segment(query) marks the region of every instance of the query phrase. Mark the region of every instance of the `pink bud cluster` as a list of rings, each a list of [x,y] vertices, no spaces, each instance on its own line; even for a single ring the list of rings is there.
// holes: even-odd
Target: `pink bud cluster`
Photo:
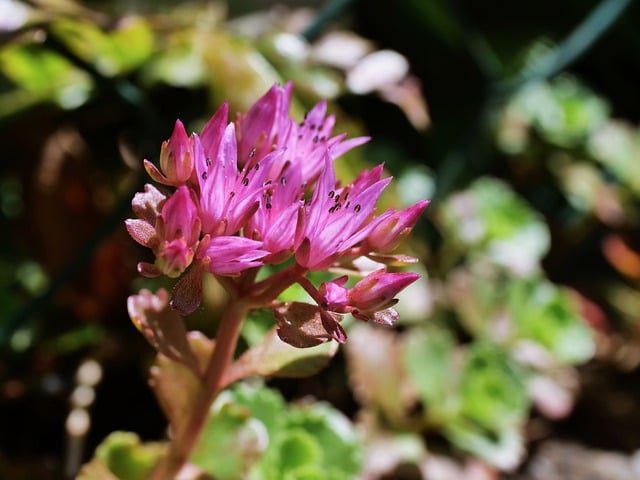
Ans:
[[[235,122],[228,122],[228,104],[222,105],[199,134],[187,134],[182,123],[177,121],[171,137],[161,145],[160,168],[145,159],[144,165],[152,179],[165,186],[162,191],[149,184],[133,198],[132,207],[138,218],[126,220],[126,227],[133,239],[152,250],[155,263],[139,262],[138,271],[147,277],[166,275],[173,278],[182,277],[173,295],[191,297],[174,299],[173,305],[186,315],[199,305],[201,277],[206,271],[221,278],[225,287],[245,288],[261,266],[293,262],[296,274],[269,291],[275,295],[297,280],[311,293],[323,315],[323,323],[332,337],[342,341],[344,333],[339,326],[326,324],[324,319],[348,312],[363,320],[391,323],[398,317],[392,307],[397,293],[419,277],[415,273],[388,273],[385,268],[369,274],[351,288],[345,288],[348,278],[344,276],[315,288],[306,278],[307,273],[348,265],[357,257],[376,255],[380,258],[393,251],[410,231],[428,204],[426,199],[400,211],[388,210],[376,217],[375,204],[391,178],[382,178],[382,165],[362,172],[353,182],[342,187],[336,179],[333,161],[351,149],[366,142],[366,137],[347,139],[345,135],[331,135],[336,117],[326,114],[326,101],[320,101],[299,124],[289,116],[292,85],[275,85],[244,114],[238,115]],[[265,305],[276,299],[265,297],[267,289],[254,284],[254,300],[260,298]],[[188,288],[196,292],[184,294]]]

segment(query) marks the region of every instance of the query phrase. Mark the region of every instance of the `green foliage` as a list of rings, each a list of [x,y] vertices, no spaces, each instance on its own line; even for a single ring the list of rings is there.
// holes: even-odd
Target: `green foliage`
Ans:
[[[96,449],[95,458],[91,463],[85,466],[79,476],[80,480],[108,480],[112,479],[125,480],[142,480],[146,479],[157,461],[163,453],[165,447],[160,444],[143,444],[137,435],[129,432],[113,432]]]
[[[221,396],[216,402],[205,433],[192,460],[197,466],[219,478],[250,478],[255,480],[325,478],[350,478],[358,472],[362,461],[362,447],[349,421],[338,411],[324,403],[315,403],[308,405],[287,405],[276,391],[263,387],[240,384]]]

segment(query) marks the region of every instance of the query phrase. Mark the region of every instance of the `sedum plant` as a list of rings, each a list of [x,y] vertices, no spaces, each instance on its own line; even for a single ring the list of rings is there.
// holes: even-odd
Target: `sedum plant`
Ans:
[[[223,104],[199,133],[188,134],[179,120],[170,138],[162,145],[159,168],[145,159],[145,169],[160,186],[148,185],[133,197],[132,205],[137,218],[125,221],[130,237],[152,251],[155,262],[139,262],[137,271],[145,277],[165,276],[178,279],[172,292],[143,290],[127,299],[130,319],[159,353],[151,375],[152,387],[170,423],[170,443],[146,465],[148,478],[167,479],[194,468],[219,478],[237,478],[248,474],[265,452],[264,434],[272,417],[256,423],[241,403],[225,403],[220,392],[237,380],[255,376],[289,375],[300,376],[317,370],[319,357],[329,358],[348,337],[340,321],[348,314],[362,321],[391,325],[399,318],[394,306],[397,294],[420,277],[415,273],[390,271],[389,266],[408,265],[417,260],[393,253],[429,204],[425,199],[403,210],[375,211],[376,201],[392,179],[382,177],[383,165],[361,172],[353,182],[343,185],[336,180],[334,160],[368,139],[333,135],[334,116],[326,114],[326,101],[314,106],[299,124],[289,116],[292,84],[272,86],[247,112],[228,122],[228,104]],[[182,318],[201,306],[204,276],[213,276],[227,293],[227,302],[214,340],[198,332],[188,332]],[[336,418],[337,413],[312,407],[307,413],[289,413],[291,427],[281,440],[305,458],[335,457],[329,438],[318,446],[308,432],[322,427],[300,429],[301,425],[322,423],[323,414]],[[270,310],[276,325],[238,358],[234,358],[243,323],[251,311]],[[296,462],[295,455],[266,462],[279,473],[254,478],[315,478],[304,462]],[[295,284],[307,292],[310,302],[280,300],[280,295]],[[340,271],[319,282],[311,273]],[[327,469],[327,478],[345,478]],[[324,426],[324,437],[337,434]],[[301,474],[284,474],[287,466]]]

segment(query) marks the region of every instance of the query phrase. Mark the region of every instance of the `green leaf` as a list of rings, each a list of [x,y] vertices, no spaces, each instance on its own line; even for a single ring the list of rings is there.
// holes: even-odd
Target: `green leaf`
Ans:
[[[494,431],[488,430],[470,422],[459,419],[446,426],[446,435],[456,446],[484,460],[500,469],[511,470],[520,464],[525,452],[524,441],[520,426],[510,426]]]
[[[316,473],[321,464],[323,453],[316,439],[308,432],[302,429],[296,428],[288,430],[279,443],[278,448],[283,454],[280,455],[280,466],[281,470],[285,475],[290,472],[294,472],[303,467],[314,467]]]
[[[528,206],[506,183],[493,178],[485,177],[477,180],[466,190],[451,196],[439,210],[439,220],[444,230],[444,234],[459,244],[462,252],[471,255],[480,255],[486,257],[496,264],[520,274],[527,274],[539,270],[539,262],[548,250],[550,243],[549,231],[541,215]]]
[[[363,452],[361,443],[349,420],[340,412],[324,402],[319,402],[312,404],[298,407],[291,409],[288,420],[288,428],[300,428],[312,435],[319,445],[322,451],[322,465],[328,466],[327,471],[335,470],[343,474],[345,478],[351,478],[359,472],[363,461]]]
[[[88,62],[92,63],[101,73],[107,76],[113,76],[129,72],[140,66],[150,57],[154,50],[154,42],[153,33],[149,25],[144,19],[137,17],[129,17],[120,22],[115,30],[111,32],[105,32],[91,22],[68,18],[56,20],[52,25],[52,31],[77,55]]]
[[[251,411],[245,407],[228,403],[225,396],[221,396],[214,404],[210,415],[192,455],[189,461],[219,480],[245,478],[248,473],[266,450],[268,442],[268,435],[264,424],[251,416]]]
[[[283,398],[278,392],[260,385],[259,386],[239,383],[228,392],[234,403],[245,407],[249,409],[253,417],[259,420],[265,425],[270,437],[277,435],[284,429],[286,422],[286,415],[287,407]]]
[[[111,434],[96,448],[95,459],[102,462],[114,476],[120,480],[142,480],[147,479],[152,469],[167,447],[159,443],[143,444],[135,433],[118,431]],[[110,478],[103,470],[95,464],[79,478],[88,479],[104,478],[106,480]],[[102,470],[105,476],[91,476]]]
[[[64,108],[74,108],[82,104],[88,99],[92,86],[92,82],[88,74],[76,68],[61,56],[38,45],[11,45],[0,50],[0,68],[3,74],[21,88],[33,95],[33,101],[50,101],[55,102]],[[10,102],[10,98],[2,98],[1,108],[6,112],[15,111],[19,106],[26,107],[31,103],[20,95],[16,100],[19,104],[15,105]]]
[[[513,360],[503,348],[490,342],[480,341],[470,345],[460,382],[461,405],[458,415],[463,418],[467,418],[488,430],[497,430],[510,426],[521,424],[528,414],[529,404],[525,380],[526,370]]]
[[[440,423],[445,421],[456,408],[458,401],[457,389],[460,372],[454,367],[455,341],[451,333],[446,330],[431,327],[422,332],[416,329],[404,337],[403,347],[403,354],[404,366],[411,380],[416,387],[425,406],[425,412],[431,421]]]
[[[507,287],[507,304],[517,329],[516,335],[520,338],[532,340],[543,346],[559,361],[565,363],[578,363],[583,362],[590,358],[595,353],[595,345],[592,332],[590,328],[579,315],[575,304],[568,291],[556,286],[549,281],[524,281],[510,282]]]

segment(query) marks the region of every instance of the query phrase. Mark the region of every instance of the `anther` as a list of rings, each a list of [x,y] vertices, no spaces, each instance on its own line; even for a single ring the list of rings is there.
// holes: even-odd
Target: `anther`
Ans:
[[[285,186],[287,182],[286,183],[286,179],[284,176],[280,178],[280,183],[281,185]]]
[[[249,182],[248,178],[246,177],[245,176],[242,180],[242,184],[245,186],[248,186]]]
[[[259,170],[260,166],[259,168],[259,164],[256,164],[254,167],[254,168],[256,171]]]
[[[235,192],[233,191],[232,190],[229,194],[229,197],[232,198],[235,196]]]
[[[338,194],[336,195],[335,195],[334,199],[336,203],[338,203],[340,199],[340,195]]]
[[[207,157],[205,161],[205,163],[207,167],[211,166],[211,158]]]
[[[335,196],[335,192],[333,190],[329,192],[328,196],[331,198],[333,198]]]
[[[317,143],[319,139],[320,138],[316,135],[315,135],[312,140],[314,142],[312,143]]]
[[[206,180],[207,178],[207,172],[202,172],[201,176],[203,180]]]
[[[356,212],[360,212],[361,208],[361,206],[362,205],[358,204],[354,207],[354,211]]]
[[[256,148],[253,148],[250,153],[249,155],[251,159],[252,158],[255,157],[256,153]]]
[[[271,209],[272,208],[272,204],[269,202],[267,202],[265,206],[267,209]]]

